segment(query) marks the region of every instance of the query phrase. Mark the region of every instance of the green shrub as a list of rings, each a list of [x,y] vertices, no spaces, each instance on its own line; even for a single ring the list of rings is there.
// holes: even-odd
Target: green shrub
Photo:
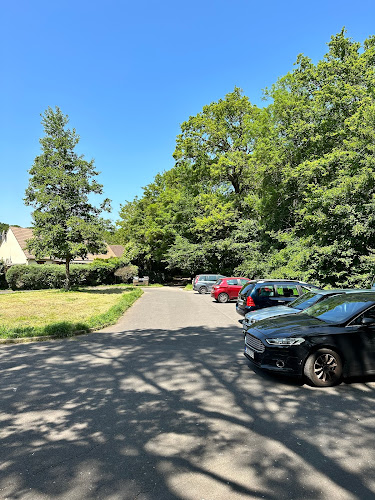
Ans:
[[[0,259],[0,289],[4,289],[8,287],[8,285],[5,278],[6,270],[5,264],[4,264],[3,260]]]
[[[6,280],[10,288],[14,290],[28,290],[60,288],[64,288],[65,274],[65,265],[44,264],[42,265],[14,265],[6,272]],[[95,286],[103,284],[114,284],[116,279],[114,274],[117,269],[124,267],[124,261],[118,258],[112,258],[105,260],[96,259],[92,264],[75,264],[70,266],[71,286]]]
[[[63,266],[53,265],[21,265],[13,265],[6,273],[6,279],[9,287],[16,290],[46,289],[51,288],[61,288],[63,285],[65,277],[65,270]]]
[[[123,283],[126,283],[135,276],[137,276],[138,272],[138,267],[134,265],[128,265],[118,268],[114,273],[114,275],[120,279]]]

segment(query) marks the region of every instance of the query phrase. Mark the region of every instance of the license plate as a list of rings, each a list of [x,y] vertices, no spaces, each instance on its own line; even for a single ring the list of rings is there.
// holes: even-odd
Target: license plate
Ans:
[[[245,350],[246,354],[247,354],[252,358],[254,359],[254,351],[252,350],[247,346],[245,346]]]

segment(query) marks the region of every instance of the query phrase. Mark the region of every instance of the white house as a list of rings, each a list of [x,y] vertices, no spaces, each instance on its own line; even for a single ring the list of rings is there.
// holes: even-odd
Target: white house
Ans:
[[[33,234],[33,229],[10,226],[7,232],[3,232],[0,241],[0,260],[3,260],[7,267],[17,264],[27,264],[25,265],[36,264],[52,263],[59,264],[63,262],[57,259],[49,258],[38,259],[26,249],[26,243],[28,239],[32,238]],[[104,259],[112,257],[121,257],[124,251],[124,247],[120,245],[107,245],[107,252],[104,254],[88,254],[85,259],[77,258],[72,261],[73,264],[80,263],[91,263],[95,258]]]

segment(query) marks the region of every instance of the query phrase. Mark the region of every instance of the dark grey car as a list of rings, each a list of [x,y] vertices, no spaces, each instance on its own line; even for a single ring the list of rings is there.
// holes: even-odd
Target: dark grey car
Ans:
[[[196,276],[193,280],[193,290],[197,291],[201,294],[210,292],[212,287],[218,279],[224,278],[225,276],[218,274],[212,274],[206,273],[208,274],[200,274]]]

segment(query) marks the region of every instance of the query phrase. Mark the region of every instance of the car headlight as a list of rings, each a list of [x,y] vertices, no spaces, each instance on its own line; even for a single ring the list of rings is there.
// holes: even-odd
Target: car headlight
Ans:
[[[305,340],[304,338],[290,337],[286,337],[288,338],[272,338],[266,339],[266,342],[271,345],[285,346],[298,345],[302,344]]]

